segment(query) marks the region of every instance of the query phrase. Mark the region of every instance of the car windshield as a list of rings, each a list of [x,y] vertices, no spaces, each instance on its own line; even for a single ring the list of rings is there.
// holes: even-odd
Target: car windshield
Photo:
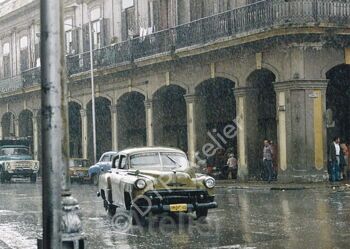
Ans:
[[[3,156],[22,155],[30,155],[29,152],[30,151],[26,148],[2,148],[0,151],[0,155]]]
[[[130,168],[139,169],[165,170],[171,170],[182,167],[187,166],[187,161],[186,157],[182,154],[181,153],[169,152],[160,152],[162,153],[154,152],[144,152],[146,153],[141,153],[135,154],[130,156]]]

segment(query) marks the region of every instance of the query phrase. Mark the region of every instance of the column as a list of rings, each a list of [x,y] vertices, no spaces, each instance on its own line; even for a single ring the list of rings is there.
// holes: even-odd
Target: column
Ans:
[[[0,124],[0,140],[4,139],[3,138],[3,131],[2,133],[3,129],[2,124]]]
[[[236,101],[236,114],[237,136],[237,140],[238,162],[239,166],[238,171],[238,178],[241,180],[246,180],[249,174],[248,161],[247,153],[248,141],[246,122],[247,116],[246,118],[247,108],[246,104],[247,96],[249,92],[250,88],[236,88],[234,90]]]
[[[88,143],[87,139],[88,133],[88,125],[86,109],[81,109],[80,112],[81,117],[82,133],[82,156],[83,158],[87,158],[88,156]]]
[[[112,150],[117,151],[118,151],[118,117],[117,113],[118,111],[118,107],[115,103],[115,105],[111,105],[111,116],[112,140]]]
[[[188,157],[191,163],[195,163],[196,142],[197,141],[196,134],[195,106],[196,104],[196,95],[188,94],[190,95],[185,95],[186,104],[187,110],[187,128],[188,148]]]
[[[306,80],[294,80],[274,83],[277,95],[278,139],[279,156],[280,170],[278,178],[282,180],[291,181],[316,181],[323,180],[324,176],[324,170],[327,165],[326,150],[327,152],[326,137],[326,126],[324,117],[326,112],[325,97],[327,84],[327,80]]]
[[[148,99],[145,102],[146,121],[146,126],[147,142],[147,146],[153,146],[154,144],[153,124],[152,119],[153,121],[153,107],[152,100]]]
[[[39,143],[39,137],[38,120],[40,111],[38,110],[34,110],[32,119],[33,129],[33,150],[34,160],[38,160],[39,158],[39,147],[38,149]]]
[[[19,137],[20,133],[19,135],[19,120],[17,117],[14,121],[15,129],[15,137]]]

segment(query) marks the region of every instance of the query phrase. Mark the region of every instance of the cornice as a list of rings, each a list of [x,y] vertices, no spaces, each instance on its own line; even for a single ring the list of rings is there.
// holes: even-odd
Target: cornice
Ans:
[[[291,80],[279,82],[275,82],[273,83],[275,91],[292,90],[307,90],[318,89],[316,90],[323,89],[327,89],[328,79],[294,79],[296,80]]]

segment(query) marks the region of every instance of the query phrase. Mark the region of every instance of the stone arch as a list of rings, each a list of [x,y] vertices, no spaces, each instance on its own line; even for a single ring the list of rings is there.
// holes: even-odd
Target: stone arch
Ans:
[[[118,150],[124,149],[129,147],[146,146],[146,126],[145,99],[145,95],[139,92],[135,91],[131,91],[123,94],[118,99],[117,104],[117,108],[118,146]]]
[[[325,66],[321,68],[320,73],[320,78],[322,79],[327,78],[327,73],[333,69],[339,66],[345,65],[343,60],[341,59],[337,60],[330,60]]]
[[[225,72],[224,72],[219,71],[215,73],[217,79],[218,78],[222,78],[232,80],[230,81],[234,82],[234,87],[236,87],[240,86],[240,82],[239,78],[232,74]],[[202,83],[203,82],[199,82],[198,84]]]
[[[227,128],[234,127],[236,130],[235,116],[236,118],[236,100],[234,94],[234,88],[237,83],[227,78],[216,77],[218,78],[207,79],[196,86],[195,91],[196,100],[195,109],[195,124],[197,133],[196,138],[197,149],[201,154],[201,156],[206,158],[209,160],[213,159],[217,160],[222,164],[226,164],[227,155],[230,153],[237,153],[237,139],[236,135],[229,135],[228,137],[226,132]],[[213,148],[210,152],[204,149],[207,144],[211,144]],[[216,165],[219,167],[225,165]]]
[[[350,142],[349,125],[350,127],[350,85],[349,81],[350,75],[350,65],[341,64],[335,66],[329,70],[326,74],[326,76],[329,81],[327,86],[326,95],[327,122],[327,140],[328,144],[331,142],[333,137],[338,136],[345,142]]]
[[[88,131],[88,157],[91,161],[95,161],[105,152],[111,150],[112,146],[112,142],[111,119],[111,105],[112,103],[110,99],[101,96],[96,98],[95,99],[96,126],[96,159],[94,159],[93,146],[93,139],[92,112],[91,105],[92,101],[90,100],[87,105],[87,109]]]
[[[179,87],[185,90],[185,94],[189,92],[189,86],[185,84],[178,81],[174,82],[173,82],[168,85],[161,85],[149,93],[149,96],[154,97],[156,93],[160,93],[158,92],[163,90],[161,89],[164,89],[168,87],[173,86]]]
[[[158,89],[153,95],[152,101],[153,107],[153,119],[154,143],[156,145],[169,146],[173,147],[177,147],[187,152],[187,127],[186,108],[186,104],[184,96],[186,93],[186,89],[177,85],[170,85],[168,86],[164,86]]]
[[[276,75],[271,71],[265,68],[261,69],[252,71],[247,78],[247,84],[252,90],[248,97],[249,101],[247,101],[247,108],[250,112],[246,123],[248,138],[247,142],[249,145],[247,154],[248,156],[249,176],[256,179],[261,179],[261,169],[264,167],[261,164],[261,160],[256,160],[261,158],[262,149],[264,140],[272,140],[275,148],[277,142],[276,99],[276,95],[273,84],[276,80]],[[277,170],[277,159],[274,162],[274,166]]]
[[[33,125],[32,121],[33,117],[33,113],[31,110],[27,109],[21,111],[18,118],[19,126],[19,137],[29,137],[27,136],[33,137]]]
[[[5,113],[4,113],[1,119],[2,132],[2,136],[3,138],[7,137],[11,137],[16,136],[16,130],[15,121],[17,120],[15,115],[14,112],[9,111]]]
[[[95,101],[96,103],[96,99],[101,98],[108,100],[112,105],[114,102],[112,97],[107,94],[101,93],[100,94],[99,92],[95,94]],[[88,105],[91,105],[92,99],[91,94],[90,94],[86,101],[87,101],[85,106],[87,110]]]
[[[82,123],[81,114],[80,112],[82,107],[79,103],[79,102],[74,100],[70,100],[68,104],[69,135],[69,139],[70,157],[77,158],[83,157],[82,156]]]

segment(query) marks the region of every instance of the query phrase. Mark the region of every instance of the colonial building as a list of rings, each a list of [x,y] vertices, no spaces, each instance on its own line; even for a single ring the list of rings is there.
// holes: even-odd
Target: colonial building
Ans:
[[[239,178],[246,179],[258,177],[260,172],[263,142],[265,138],[273,140],[277,147],[279,180],[323,180],[327,172],[327,145],[333,136],[338,135],[349,141],[350,113],[350,52],[349,48],[350,20],[350,5],[347,1],[315,0],[270,0],[262,1],[240,0],[65,0],[65,43],[68,83],[70,151],[72,157],[92,157],[92,136],[90,62],[89,46],[92,41],[94,77],[95,84],[98,156],[108,150],[120,150],[129,146],[152,145],[175,146],[187,151],[191,160],[195,161],[213,154],[218,148],[231,149],[236,152],[239,160]],[[12,135],[33,137],[34,157],[40,156],[40,53],[39,0],[1,0],[0,5],[0,95],[1,138]],[[89,21],[91,21],[91,38],[89,31]]]

